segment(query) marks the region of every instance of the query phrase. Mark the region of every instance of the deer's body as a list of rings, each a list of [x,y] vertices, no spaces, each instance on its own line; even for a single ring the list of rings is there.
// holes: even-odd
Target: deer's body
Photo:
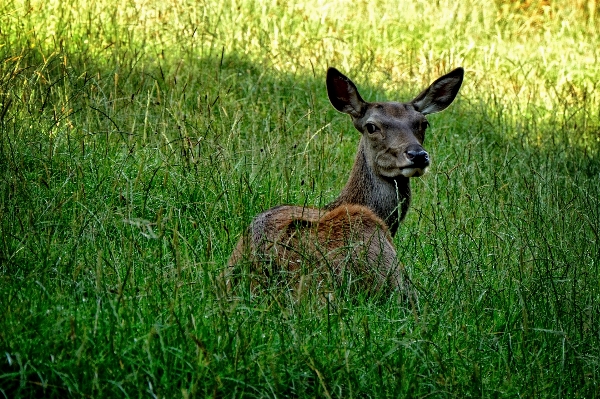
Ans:
[[[293,206],[280,206],[272,208],[258,215],[251,224],[247,233],[239,241],[228,264],[233,267],[249,255],[259,278],[269,278],[282,271],[296,277],[310,275],[318,279],[320,285],[331,275],[341,278],[344,274],[352,280],[361,280],[361,285],[377,292],[381,285],[390,283],[394,287],[400,286],[403,281],[396,260],[396,253],[385,223],[366,207],[354,204],[345,204],[328,211],[322,209]],[[295,277],[291,281],[299,281]]]
[[[325,281],[327,275],[333,276],[334,284],[345,280],[360,281],[362,289],[369,292],[385,289],[404,291],[406,287],[404,272],[399,262],[391,239],[408,210],[411,195],[409,178],[422,175],[429,165],[429,157],[422,146],[427,125],[425,115],[443,110],[455,99],[463,79],[463,70],[459,68],[440,78],[409,103],[369,103],[362,100],[355,85],[337,70],[330,68],[327,77],[328,94],[333,106],[338,110],[350,115],[357,130],[362,133],[354,165],[347,183],[337,199],[323,209],[285,205],[272,208],[258,215],[240,239],[231,256],[225,277],[228,287],[234,277],[234,268],[245,259],[249,259],[254,275],[267,275],[284,272],[294,276],[316,273],[318,282]]]

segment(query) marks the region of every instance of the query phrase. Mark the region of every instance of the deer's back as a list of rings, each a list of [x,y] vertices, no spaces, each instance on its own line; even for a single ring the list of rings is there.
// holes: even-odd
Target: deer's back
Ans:
[[[330,275],[339,281],[343,275],[365,282],[371,288],[376,288],[381,284],[390,282],[395,289],[399,284],[399,265],[396,258],[396,253],[385,223],[368,208],[360,205],[343,204],[329,211],[316,208],[293,206],[280,206],[267,210],[256,217],[238,243],[229,262],[229,266],[233,267],[245,258],[249,260],[256,274],[271,274],[275,272],[289,272],[293,274],[305,274]]]

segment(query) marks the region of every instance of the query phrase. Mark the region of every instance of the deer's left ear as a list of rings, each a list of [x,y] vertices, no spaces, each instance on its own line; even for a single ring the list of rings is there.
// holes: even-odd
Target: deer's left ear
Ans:
[[[350,115],[355,118],[361,117],[364,113],[366,105],[365,101],[362,99],[355,85],[350,79],[334,68],[329,68],[327,72],[327,77],[326,81],[328,94],[331,104],[339,111]]]
[[[417,111],[425,115],[442,111],[448,107],[454,100],[462,84],[464,75],[464,69],[460,67],[439,78],[435,81],[415,98],[411,102]]]

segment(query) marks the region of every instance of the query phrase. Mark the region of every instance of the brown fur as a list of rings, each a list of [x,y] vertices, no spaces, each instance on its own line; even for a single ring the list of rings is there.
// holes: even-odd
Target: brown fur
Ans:
[[[271,209],[257,216],[249,228],[248,233],[240,239],[230,258],[229,267],[234,268],[245,259],[251,259],[254,286],[266,281],[277,284],[280,271],[292,277],[289,281],[279,282],[287,285],[300,283],[300,277],[309,275],[316,280],[317,285],[328,293],[336,286],[360,286],[362,291],[377,292],[384,285],[394,289],[403,288],[403,281],[392,240],[385,223],[369,209],[361,205],[350,204],[337,207],[330,211],[313,208],[306,208],[291,206],[282,206]],[[227,285],[231,284],[229,275]]]
[[[463,72],[460,68],[440,78],[409,103],[366,103],[360,96],[354,84],[337,70],[330,68],[327,78],[328,94],[334,108],[350,115],[357,130],[362,133],[355,162],[346,185],[337,199],[323,209],[285,205],[272,208],[258,215],[240,239],[222,276],[226,286],[230,289],[246,259],[249,263],[253,286],[280,284],[302,286],[306,276],[313,277],[318,289],[329,291],[338,286],[354,288],[366,293],[394,291],[409,294],[410,289],[403,267],[398,261],[392,239],[410,204],[410,177],[423,175],[429,163],[429,157],[422,147],[427,125],[425,115],[443,110],[453,101],[462,82]]]

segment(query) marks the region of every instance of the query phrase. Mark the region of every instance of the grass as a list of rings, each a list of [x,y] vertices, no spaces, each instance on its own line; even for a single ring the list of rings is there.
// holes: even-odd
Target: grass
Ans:
[[[597,397],[600,392],[600,238],[600,127],[598,10],[595,2],[405,2],[378,1],[286,2],[249,0],[218,2],[141,2],[25,1],[9,0],[0,6],[0,328],[0,393],[6,397],[177,397]],[[348,120],[331,109],[325,92],[324,71],[331,64],[353,78],[366,99],[408,99],[442,73],[462,64],[467,70],[465,84],[456,103],[432,120],[425,147],[433,156],[432,172],[413,183],[414,203],[394,242],[421,295],[420,312],[363,298],[350,302],[292,301],[285,292],[272,291],[263,298],[227,303],[218,300],[213,284],[239,236],[256,213],[280,203],[324,205],[335,197],[347,179],[358,139]]]

